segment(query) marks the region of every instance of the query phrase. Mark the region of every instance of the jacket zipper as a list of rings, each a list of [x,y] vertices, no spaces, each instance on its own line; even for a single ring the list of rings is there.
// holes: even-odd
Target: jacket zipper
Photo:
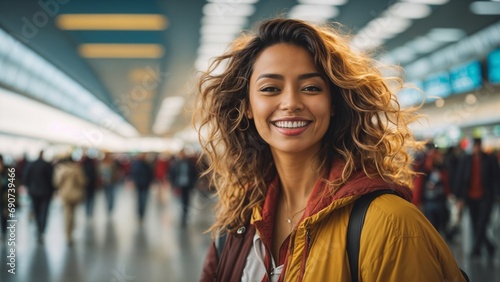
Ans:
[[[302,260],[300,272],[299,281],[302,281],[305,273],[306,262],[308,257],[312,242],[312,237],[309,230],[306,230],[306,246],[304,250]]]

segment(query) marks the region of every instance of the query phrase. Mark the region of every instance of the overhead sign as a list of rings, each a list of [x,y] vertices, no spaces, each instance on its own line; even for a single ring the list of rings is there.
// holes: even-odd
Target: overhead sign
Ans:
[[[427,102],[434,101],[439,98],[444,98],[449,97],[452,91],[449,78],[449,74],[446,72],[442,72],[431,76],[424,81],[424,89],[427,96],[426,100]]]
[[[499,84],[500,82],[500,49],[496,49],[498,50],[493,51],[489,54],[487,58],[488,72],[488,79],[490,83],[495,84]]]
[[[474,61],[451,69],[450,74],[450,82],[453,93],[462,93],[475,90],[481,88],[482,82],[481,65],[479,61]]]

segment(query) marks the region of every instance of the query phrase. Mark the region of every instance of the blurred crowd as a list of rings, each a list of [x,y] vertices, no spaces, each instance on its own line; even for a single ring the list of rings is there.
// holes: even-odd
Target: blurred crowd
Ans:
[[[72,234],[75,223],[75,210],[79,205],[83,205],[87,219],[92,219],[96,193],[102,191],[105,195],[108,217],[112,216],[115,205],[117,189],[130,186],[136,191],[136,207],[129,207],[136,210],[138,223],[142,223],[145,217],[151,189],[156,189],[155,197],[164,202],[169,192],[176,197],[181,208],[179,222],[180,229],[189,223],[189,213],[193,191],[197,191],[206,196],[210,196],[214,191],[206,177],[200,177],[206,163],[198,162],[198,154],[184,150],[173,154],[142,153],[128,154],[102,152],[91,154],[84,152],[76,158],[73,150],[58,154],[49,160],[41,150],[36,159],[30,161],[24,156],[17,160],[6,163],[0,154],[0,175],[1,179],[0,200],[0,220],[2,238],[6,236],[9,208],[15,206],[16,210],[28,207],[37,231],[36,238],[42,245],[51,203],[54,197],[59,197],[64,206],[65,234],[69,246],[73,244]],[[493,239],[488,237],[487,229],[490,224],[494,204],[500,202],[500,151],[484,152],[481,139],[469,139],[471,142],[469,150],[460,145],[444,148],[439,148],[429,141],[423,150],[415,154],[414,168],[418,173],[414,181],[414,204],[418,206],[429,220],[448,242],[453,243],[461,232],[462,216],[466,213],[470,216],[473,238],[471,257],[477,257],[486,254],[493,258],[497,248]],[[9,201],[9,182],[14,188],[15,195],[10,195],[17,201]],[[20,200],[20,194],[28,195],[28,202],[23,205]],[[15,169],[15,178],[9,176],[9,168]]]
[[[485,152],[480,138],[470,139],[472,144],[467,150],[460,144],[447,148],[437,148],[433,142],[427,142],[424,150],[419,152],[415,155],[414,168],[418,173],[414,181],[414,203],[418,206],[433,225],[448,242],[453,242],[455,237],[460,233],[462,220],[462,216],[467,212],[471,222],[473,243],[469,255],[474,258],[481,257],[485,251],[490,258],[494,257],[497,248],[493,238],[489,238],[487,231],[495,202],[500,202],[500,151]]]
[[[178,198],[182,208],[179,221],[181,227],[186,227],[188,220],[191,195],[195,189],[208,197],[212,192],[205,178],[200,179],[202,168],[202,163],[197,161],[198,156],[183,149],[175,154],[140,153],[132,154],[124,154],[101,152],[91,154],[84,152],[79,157],[75,157],[74,151],[70,150],[60,153],[49,160],[42,149],[36,159],[29,161],[25,155],[17,160],[6,163],[0,154],[0,175],[1,179],[0,194],[0,207],[1,229],[2,239],[6,237],[9,208],[15,207],[16,212],[24,207],[30,209],[30,217],[35,224],[37,232],[36,237],[40,244],[44,244],[44,235],[51,203],[54,197],[59,197],[64,207],[65,233],[67,244],[71,246],[73,242],[73,233],[75,222],[75,209],[80,205],[84,205],[87,220],[92,219],[96,194],[101,189],[105,196],[108,219],[112,216],[115,205],[117,189],[127,186],[131,186],[136,190],[137,200],[136,204],[137,222],[142,223],[145,217],[151,189],[157,189],[156,197],[163,201],[169,191]],[[28,203],[23,204],[19,199],[21,195],[27,195]],[[8,197],[16,199],[8,201]],[[14,170],[14,174],[7,173]]]

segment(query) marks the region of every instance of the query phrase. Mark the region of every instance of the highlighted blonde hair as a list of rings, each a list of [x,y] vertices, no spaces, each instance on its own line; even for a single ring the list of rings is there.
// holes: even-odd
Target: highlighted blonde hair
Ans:
[[[408,126],[417,116],[414,109],[401,110],[394,91],[388,85],[402,87],[403,83],[399,77],[384,78],[373,60],[366,55],[352,51],[348,44],[348,39],[332,27],[317,26],[298,20],[277,18],[262,22],[255,33],[243,35],[234,41],[226,53],[216,58],[199,80],[199,92],[193,118],[199,132],[204,157],[208,159],[209,165],[206,171],[210,176],[220,198],[217,207],[217,219],[211,229],[232,232],[247,222],[253,208],[262,204],[270,182],[277,174],[269,147],[259,135],[252,120],[248,119],[245,114],[249,106],[249,82],[255,60],[264,49],[279,43],[292,44],[306,49],[312,57],[316,66],[330,85],[333,106],[335,113],[331,120],[329,128],[322,140],[321,149],[317,155],[322,173],[329,170],[334,159],[342,159],[345,163],[341,178],[328,185],[333,193],[348,181],[353,172],[362,169],[369,177],[380,176],[388,182],[411,187],[413,172],[411,168],[412,158],[408,151],[418,146]],[[225,66],[222,74],[216,71],[220,66]]]

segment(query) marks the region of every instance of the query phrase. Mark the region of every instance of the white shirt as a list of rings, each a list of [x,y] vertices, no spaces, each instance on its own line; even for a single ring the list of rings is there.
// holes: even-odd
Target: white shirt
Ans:
[[[247,257],[246,262],[245,268],[244,268],[241,281],[244,282],[257,282],[261,281],[266,274],[266,269],[264,261],[265,257],[265,247],[257,231],[253,238],[253,244]],[[274,259],[271,255],[272,268],[269,279],[272,282],[277,282],[282,271],[283,265],[276,267]]]

